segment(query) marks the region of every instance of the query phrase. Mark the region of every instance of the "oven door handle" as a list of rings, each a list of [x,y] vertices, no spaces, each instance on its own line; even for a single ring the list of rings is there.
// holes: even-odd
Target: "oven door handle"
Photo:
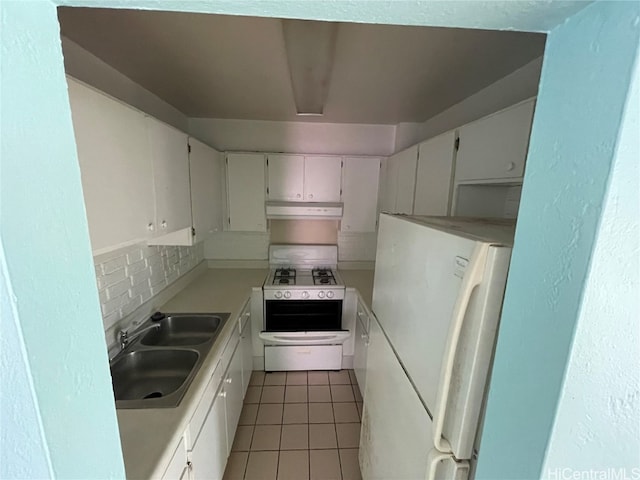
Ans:
[[[271,345],[312,345],[335,344],[341,344],[348,339],[350,335],[350,331],[325,331],[303,332],[266,332],[264,331],[259,333],[259,338]]]

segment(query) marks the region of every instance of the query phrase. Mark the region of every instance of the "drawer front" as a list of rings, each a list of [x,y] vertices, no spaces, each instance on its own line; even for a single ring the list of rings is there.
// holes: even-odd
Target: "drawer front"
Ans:
[[[342,367],[342,345],[321,345],[315,346],[265,346],[265,371],[304,370],[340,370]]]

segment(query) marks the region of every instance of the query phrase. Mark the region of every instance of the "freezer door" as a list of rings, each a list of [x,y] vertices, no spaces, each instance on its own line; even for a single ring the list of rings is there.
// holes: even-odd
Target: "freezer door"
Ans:
[[[367,379],[365,391],[365,402],[361,434],[359,456],[363,480],[414,480],[418,479],[443,480],[466,480],[468,475],[468,462],[456,462],[451,454],[441,454],[433,449],[431,420],[379,325],[375,319],[371,317],[370,332],[370,342],[367,363]]]
[[[416,224],[399,217],[381,215],[379,229],[372,308],[422,398],[432,413],[435,406],[441,370],[451,319],[465,272],[477,242],[473,240]]]

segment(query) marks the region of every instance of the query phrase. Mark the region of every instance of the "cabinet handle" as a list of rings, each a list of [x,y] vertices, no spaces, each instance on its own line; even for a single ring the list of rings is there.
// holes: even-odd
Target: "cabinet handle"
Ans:
[[[163,229],[167,228],[167,224],[166,220],[164,220],[161,222],[161,226]]]
[[[191,461],[187,461],[187,469],[190,471],[192,471],[193,468],[192,463]]]
[[[515,166],[516,166],[514,162],[508,162],[507,165],[507,171],[511,171],[514,170]]]
[[[148,223],[147,227],[148,231],[152,231],[151,232],[155,230],[155,228],[154,223],[150,222],[152,223]]]
[[[227,392],[224,391],[220,392],[219,396],[222,398],[225,398],[226,397],[226,393]]]
[[[309,198],[312,199],[313,199],[313,194],[309,194]]]
[[[365,333],[361,334],[361,339],[366,340],[367,338],[367,334],[363,334]]]
[[[227,377],[225,380],[225,381],[227,384],[231,384],[233,379],[232,377]]]
[[[301,194],[297,194],[296,197],[297,198],[301,198]]]

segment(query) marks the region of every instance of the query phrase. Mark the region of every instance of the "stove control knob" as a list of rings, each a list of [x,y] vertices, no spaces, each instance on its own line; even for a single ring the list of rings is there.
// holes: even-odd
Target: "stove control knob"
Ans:
[[[275,291],[275,297],[279,299],[279,297],[280,299],[283,295],[281,291],[277,291],[276,293]]]
[[[291,296],[291,292],[287,291],[285,291],[284,294],[284,298],[289,299]]]
[[[324,298],[325,296],[325,292],[323,291],[319,291],[318,294],[318,298]]]
[[[333,298],[334,296],[334,292],[332,291],[328,291],[326,294],[327,298]]]
[[[309,292],[305,291],[303,291],[301,295],[303,299],[305,299],[309,298]]]

